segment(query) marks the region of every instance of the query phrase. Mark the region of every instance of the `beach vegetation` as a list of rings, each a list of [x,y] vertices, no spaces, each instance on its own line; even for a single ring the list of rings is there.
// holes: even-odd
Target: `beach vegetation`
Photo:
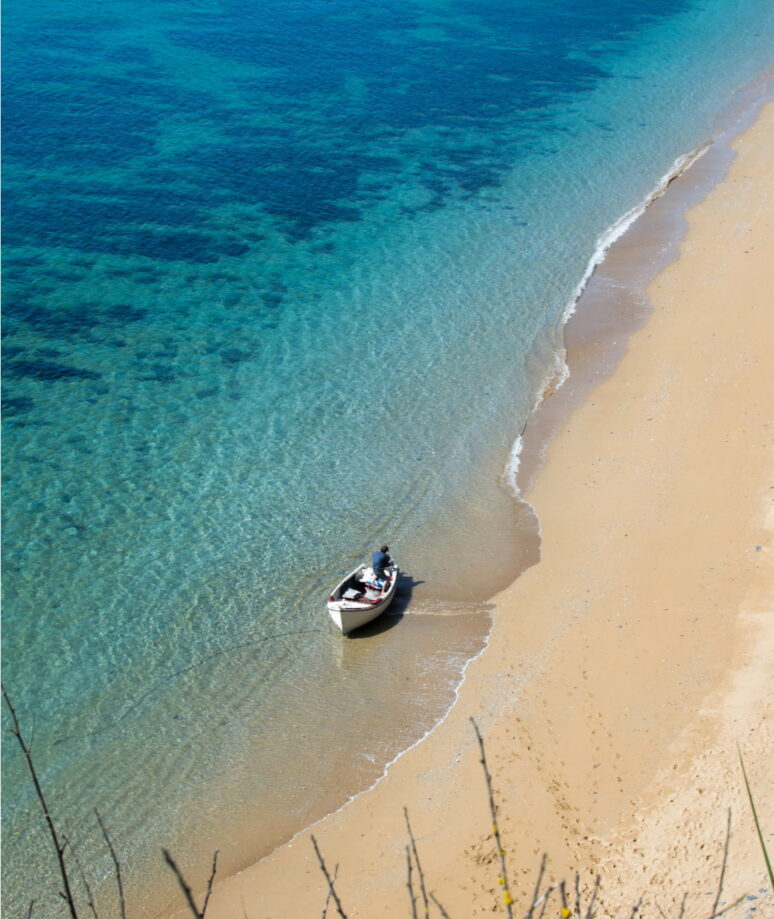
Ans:
[[[16,711],[4,686],[1,691],[11,718],[11,730],[24,756],[55,854],[62,886],[59,895],[66,905],[70,919],[81,919],[78,903],[82,899],[93,919],[100,919],[93,892],[72,841],[58,829],[35,766],[30,747],[22,731]],[[600,905],[601,876],[597,873],[591,886],[581,885],[581,874],[576,871],[572,891],[565,880],[548,882],[546,878],[548,858],[544,853],[538,867],[536,882],[530,898],[518,911],[518,919],[600,919],[607,914]],[[403,807],[408,842],[405,846],[408,911],[411,919],[429,919],[434,912],[442,919],[453,919],[436,894],[429,887],[407,808]],[[487,760],[484,739],[475,720],[470,718],[479,749],[486,791],[491,831],[489,835],[497,862],[497,884],[500,890],[501,906],[494,909],[509,919],[514,919],[517,904],[510,887],[507,854],[498,820],[498,810],[495,791]],[[188,912],[196,919],[204,919],[210,900],[217,871],[218,851],[214,852],[210,874],[200,906],[183,872],[169,851],[162,848],[164,860],[172,872],[183,895]],[[330,909],[341,919],[349,919],[336,887],[340,864],[330,871],[315,834],[310,835],[318,865],[326,881],[326,896],[322,909],[322,919],[327,919]],[[731,833],[731,809],[727,811],[726,830],[720,873],[711,910],[700,919],[715,919],[728,914],[747,899],[747,894],[740,895],[730,903],[722,905]],[[122,866],[102,816],[95,809],[95,816],[112,861],[120,919],[127,919],[127,907],[123,883]],[[738,752],[742,774],[771,886],[774,894],[774,874],[742,755]],[[627,919],[645,919],[643,894],[627,910]],[[674,919],[685,919],[689,894],[684,893]],[[70,862],[75,866],[82,891],[77,897]],[[29,903],[26,919],[33,919],[35,900]],[[670,919],[661,907],[654,901],[660,919]],[[244,919],[249,915],[243,903]]]
[[[766,866],[770,885],[774,894],[774,873],[758,815],[757,810],[741,752],[738,747],[739,759],[746,790],[752,813],[760,845]]]

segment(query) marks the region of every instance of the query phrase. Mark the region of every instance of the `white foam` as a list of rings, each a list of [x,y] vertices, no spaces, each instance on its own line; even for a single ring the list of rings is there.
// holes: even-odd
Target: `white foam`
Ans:
[[[564,327],[576,310],[578,302],[589,281],[615,241],[619,239],[648,208],[652,203],[663,195],[673,180],[685,173],[712,145],[708,143],[676,158],[670,170],[662,176],[653,189],[644,199],[624,214],[598,237],[592,256],[562,315],[560,326]],[[555,392],[562,387],[570,375],[565,349],[561,348],[556,352],[554,364],[538,389],[526,422],[512,446],[503,474],[503,480],[515,498],[521,497],[521,492],[518,482],[518,474],[520,466],[520,455],[523,448],[523,435],[530,418],[539,407],[549,392]]]
[[[580,281],[573,294],[563,314],[562,325],[574,314],[579,299],[595,270],[603,260],[608,250],[648,208],[653,202],[662,196],[672,182],[690,168],[711,146],[707,143],[686,154],[679,156],[674,162],[671,169],[659,180],[653,190],[639,203],[633,207],[617,220],[598,238],[595,250]]]

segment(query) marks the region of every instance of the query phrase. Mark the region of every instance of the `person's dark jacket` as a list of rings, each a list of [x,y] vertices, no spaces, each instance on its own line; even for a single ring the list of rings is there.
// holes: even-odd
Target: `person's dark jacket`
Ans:
[[[383,576],[386,567],[391,564],[392,560],[389,554],[381,551],[380,549],[373,553],[372,564],[374,572],[377,576]]]

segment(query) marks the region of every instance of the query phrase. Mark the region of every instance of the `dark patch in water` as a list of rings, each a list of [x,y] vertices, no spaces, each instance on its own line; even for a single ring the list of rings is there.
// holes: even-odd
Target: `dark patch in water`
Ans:
[[[80,272],[66,271],[68,270],[48,268],[47,275],[57,281],[76,283],[84,279],[85,275]]]
[[[3,396],[1,402],[2,415],[11,417],[31,411],[34,406],[34,401],[31,397],[23,396],[14,397],[12,396]]]
[[[31,302],[23,299],[19,300],[10,297],[5,309],[6,316],[24,323],[41,332],[61,336],[66,336],[83,331],[99,324],[99,319],[87,304],[70,308],[54,310],[38,306]]]
[[[161,271],[155,271],[149,268],[147,268],[142,270],[135,272],[134,282],[141,285],[148,286],[158,286],[164,278],[164,273]]]
[[[195,394],[196,398],[201,400],[207,398],[217,396],[218,392],[218,388],[211,388],[207,389],[198,390]]]
[[[23,298],[16,298],[8,296],[5,308],[6,317],[23,323],[44,334],[59,337],[68,337],[73,335],[86,333],[98,326],[106,324],[114,325],[139,321],[147,315],[147,310],[134,308],[126,305],[105,306],[97,302],[89,301],[68,305],[53,309],[36,305],[33,301]],[[53,352],[50,356],[59,356]]]
[[[92,380],[99,379],[101,375],[93,371],[69,366],[49,361],[30,361],[19,361],[5,365],[3,369],[3,375],[11,379],[31,378],[49,382],[60,381],[85,380]]]
[[[124,304],[109,306],[104,311],[104,316],[108,319],[114,319],[124,323],[136,322],[145,318],[148,312],[147,309],[137,308]]]
[[[2,348],[2,357],[7,360],[25,352],[28,349],[18,346],[9,345]]]
[[[5,261],[4,270],[7,274],[17,268],[37,268],[44,264],[44,258],[41,256],[24,256],[12,254],[6,256]]]
[[[150,367],[151,375],[144,378],[160,383],[167,384],[173,383],[177,377],[175,373],[174,368],[168,365],[159,364],[155,364]]]
[[[240,363],[251,359],[254,355],[250,352],[234,348],[228,349],[220,353],[221,360],[225,363],[230,364]]]

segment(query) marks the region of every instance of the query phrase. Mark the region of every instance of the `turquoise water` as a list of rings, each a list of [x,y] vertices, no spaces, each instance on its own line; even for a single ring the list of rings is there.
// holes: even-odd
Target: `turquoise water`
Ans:
[[[517,573],[524,518],[502,475],[537,393],[558,369],[562,318],[605,230],[647,195],[680,155],[705,142],[736,91],[771,64],[774,17],[766,2],[496,2],[199,2],[195,4],[57,1],[41,6],[8,5],[5,13],[4,252],[4,681],[30,731],[45,787],[98,889],[110,868],[91,814],[98,806],[126,863],[129,902],[161,908],[172,891],[158,852],[170,845],[201,887],[216,847],[226,870],[236,870],[369,783],[448,707],[465,664],[485,643],[489,620],[480,603]],[[4,759],[5,903],[18,913],[36,898],[36,916],[58,911],[53,859],[20,758],[8,742]],[[339,574],[387,539],[406,574],[396,612],[383,630],[346,643],[329,629],[323,599]]]

